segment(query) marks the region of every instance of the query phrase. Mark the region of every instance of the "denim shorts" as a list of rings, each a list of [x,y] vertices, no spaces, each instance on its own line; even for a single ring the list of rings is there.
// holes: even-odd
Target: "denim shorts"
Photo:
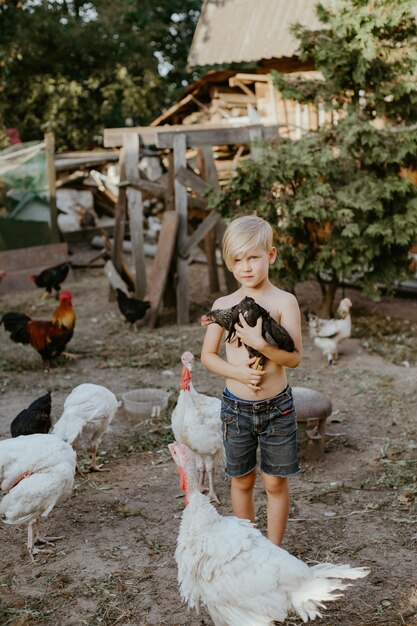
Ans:
[[[271,398],[258,401],[246,401],[233,396],[226,388],[223,394],[221,408],[221,414],[223,438],[226,456],[226,472],[229,477],[240,477],[248,474],[257,466],[257,454],[258,442],[260,447],[260,470],[266,474],[283,477],[294,475],[300,471],[297,458],[297,427],[296,416],[291,388],[287,387],[284,391]]]

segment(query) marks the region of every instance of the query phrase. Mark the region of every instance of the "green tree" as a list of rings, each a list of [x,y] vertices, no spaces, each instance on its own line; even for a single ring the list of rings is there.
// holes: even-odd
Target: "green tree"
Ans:
[[[376,298],[381,284],[389,285],[405,276],[408,252],[417,232],[417,187],[412,184],[410,174],[417,165],[417,25],[410,8],[416,3],[408,0],[339,0],[328,8],[318,4],[317,12],[325,28],[314,33],[298,25],[293,29],[300,42],[299,54],[302,59],[311,58],[323,77],[321,81],[274,73],[274,82],[284,97],[338,111],[341,116],[337,124],[327,124],[295,141],[281,139],[265,147],[259,160],[245,163],[236,173],[229,185],[212,203],[226,216],[254,212],[268,219],[274,228],[278,251],[277,278],[290,288],[300,281],[313,278],[318,280],[322,293],[321,314],[331,315],[335,292],[341,281],[353,281]]]
[[[23,140],[39,139],[47,130],[55,133],[57,145],[62,149],[77,149],[100,143],[104,127],[126,126],[126,119],[133,125],[147,124],[167,106],[192,78],[186,67],[186,59],[201,4],[201,0],[121,0],[117,2],[70,0],[54,1],[50,0],[28,1],[4,2],[0,4],[0,127],[18,127]]]

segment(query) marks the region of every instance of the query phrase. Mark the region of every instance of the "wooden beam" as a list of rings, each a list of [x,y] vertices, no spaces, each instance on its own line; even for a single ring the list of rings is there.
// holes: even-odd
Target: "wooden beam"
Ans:
[[[160,309],[162,305],[164,293],[167,287],[168,276],[173,257],[179,221],[179,214],[173,210],[166,210],[163,215],[161,229],[159,235],[157,251],[151,266],[149,278],[149,291],[147,297],[151,303],[150,315],[147,319],[148,323],[151,328],[155,327]]]
[[[188,257],[193,247],[197,245],[202,241],[209,231],[211,231],[221,218],[219,213],[216,211],[211,211],[205,219],[199,225],[193,233],[189,238],[187,244],[181,249],[179,251],[180,256],[184,258]]]
[[[195,99],[192,95],[193,94],[189,94],[183,98],[179,101],[174,104],[170,107],[160,116],[151,122],[152,127],[158,126],[162,122],[168,117],[177,112],[184,106]]]
[[[205,181],[192,170],[190,168],[181,166],[176,173],[176,177],[181,183],[187,187],[191,187],[193,191],[201,195],[211,188],[208,182]]]
[[[278,130],[276,126],[263,126],[258,124],[237,127],[225,126],[221,128],[214,127],[209,129],[186,129],[182,126],[179,131],[165,129],[164,132],[159,132],[157,136],[157,147],[163,149],[173,148],[175,136],[180,132],[185,134],[186,142],[187,147],[220,145],[250,143],[251,140],[250,131],[255,128],[261,128],[261,133],[263,138],[272,138],[277,136]]]
[[[147,146],[152,145],[156,145],[162,148],[172,148],[173,144],[171,139],[168,145],[159,145],[159,137],[169,133],[189,132],[194,134],[202,132],[205,144],[210,146],[210,139],[205,136],[206,133],[209,137],[214,133],[214,140],[212,145],[216,145],[240,143],[248,143],[248,133],[247,129],[255,125],[251,125],[234,127],[227,122],[223,122],[218,124],[207,123],[203,124],[194,124],[155,126],[118,128],[104,129],[104,147],[119,147],[123,145],[123,136],[126,134],[135,134],[139,135],[141,145]],[[263,130],[263,137],[270,138],[277,136],[277,130],[276,126],[261,126]],[[201,145],[195,142],[197,139],[193,136],[194,145]]]
[[[253,91],[251,91],[239,78],[238,80],[235,76],[235,80],[233,82],[233,86],[230,82],[231,79],[229,79],[229,84],[231,84],[231,86],[238,87],[248,96],[251,100],[256,101],[256,97]]]
[[[167,208],[169,211],[169,196],[166,186],[140,179],[136,182],[128,181],[123,181],[120,183],[120,187],[125,187],[130,186],[155,197],[162,199],[167,202]],[[188,194],[187,202],[190,207],[198,209],[206,209],[207,205],[207,201],[205,198],[189,195]]]

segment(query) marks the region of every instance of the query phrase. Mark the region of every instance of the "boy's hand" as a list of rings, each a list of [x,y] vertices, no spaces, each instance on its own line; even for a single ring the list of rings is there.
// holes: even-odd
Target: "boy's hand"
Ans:
[[[259,317],[255,326],[249,326],[241,313],[239,315],[239,325],[235,325],[236,336],[245,344],[256,350],[262,352],[262,349],[264,349],[267,343],[262,335],[262,319],[263,318]]]
[[[265,371],[252,369],[251,367],[256,360],[256,356],[249,359],[236,366],[237,369],[235,378],[241,382],[247,385],[251,390],[256,391],[261,389],[260,385],[262,378],[266,373]]]

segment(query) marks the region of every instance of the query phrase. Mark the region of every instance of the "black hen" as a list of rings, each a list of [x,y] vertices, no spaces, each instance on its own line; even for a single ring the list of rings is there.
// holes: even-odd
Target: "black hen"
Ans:
[[[144,301],[127,296],[120,288],[116,288],[117,299],[118,305],[120,311],[127,321],[133,324],[144,317],[147,310],[150,308],[151,304],[150,302],[146,300]]]
[[[72,263],[68,261],[58,265],[44,269],[39,275],[30,274],[29,277],[39,288],[45,288],[47,294],[51,294],[53,288],[58,296],[61,286],[67,276]]]
[[[294,352],[295,348],[294,341],[284,327],[277,323],[268,312],[253,299],[249,297],[245,297],[240,303],[228,309],[220,310],[213,310],[201,317],[201,325],[205,326],[215,322],[228,331],[226,341],[232,341],[236,333],[236,324],[239,323],[239,314],[242,313],[247,324],[252,327],[256,325],[258,318],[262,317],[262,335],[269,344],[280,349],[290,352]],[[251,347],[244,344],[250,357],[258,357],[256,367],[262,367],[266,361],[266,357],[256,350]]]
[[[51,393],[49,390],[48,393],[33,401],[29,406],[29,407],[23,410],[15,417],[10,426],[11,436],[16,437],[22,435],[29,435],[38,433],[45,434],[49,432],[51,425]]]

